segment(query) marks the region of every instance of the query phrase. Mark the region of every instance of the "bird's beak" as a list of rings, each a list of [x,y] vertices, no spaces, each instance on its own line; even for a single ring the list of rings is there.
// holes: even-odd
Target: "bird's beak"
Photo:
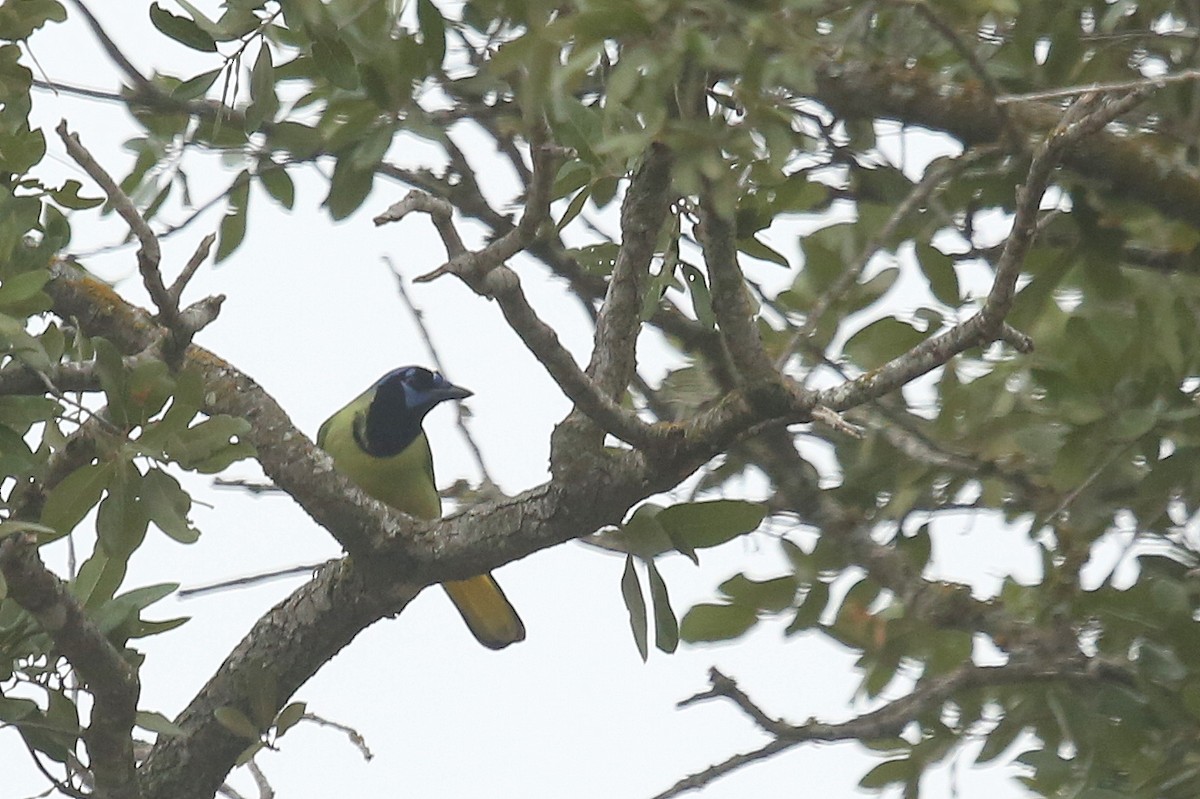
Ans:
[[[461,400],[472,396],[473,392],[468,389],[453,384],[449,384],[436,390],[437,398],[439,401],[450,400]]]

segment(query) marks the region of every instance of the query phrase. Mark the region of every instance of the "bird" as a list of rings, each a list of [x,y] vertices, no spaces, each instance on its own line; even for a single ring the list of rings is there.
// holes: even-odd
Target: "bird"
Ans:
[[[373,385],[327,419],[319,429],[316,443],[332,457],[335,468],[371,497],[413,517],[431,520],[441,517],[441,499],[435,483],[432,453],[421,424],[428,412],[444,401],[469,398],[474,392],[451,383],[441,373],[419,366],[406,366],[388,371]],[[487,648],[500,649],[525,638],[523,621],[489,572],[463,580],[444,582],[443,586],[475,638]]]

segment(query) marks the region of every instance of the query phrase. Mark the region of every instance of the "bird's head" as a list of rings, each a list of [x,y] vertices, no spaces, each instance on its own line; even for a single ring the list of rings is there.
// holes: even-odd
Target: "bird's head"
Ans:
[[[397,454],[409,445],[420,434],[422,421],[429,411],[443,401],[463,399],[472,395],[471,391],[453,384],[438,372],[417,366],[406,366],[388,372],[375,383],[371,400],[363,425],[356,432],[361,447],[371,455],[386,457]]]

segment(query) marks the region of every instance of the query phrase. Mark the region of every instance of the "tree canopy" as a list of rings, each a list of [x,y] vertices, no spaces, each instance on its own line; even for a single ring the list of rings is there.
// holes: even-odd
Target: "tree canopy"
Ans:
[[[972,745],[979,763],[1016,755],[1025,787],[1043,797],[1193,797],[1200,794],[1200,656],[1195,515],[1200,498],[1200,18],[1191,2],[665,0],[523,1],[233,0],[205,9],[180,0],[147,6],[154,28],[207,66],[140,71],[81,0],[6,0],[0,7],[0,508],[0,722],[16,731],[63,795],[208,798],[261,748],[279,746],[307,711],[295,693],[364,627],[402,611],[423,587],[480,573],[578,538],[626,557],[620,589],[640,657],[704,642],[738,641],[760,622],[785,619],[787,636],[828,638],[856,654],[860,699],[841,722],[815,718],[803,707],[767,707],[714,668],[709,689],[688,701],[728,700],[767,736],[761,748],[702,764],[658,796],[679,795],[784,751],[825,741],[859,741],[877,753],[860,786],[915,797],[930,768]],[[437,231],[445,261],[409,279],[460,283],[463,313],[498,313],[572,405],[551,436],[548,480],[507,497],[489,483],[457,493],[459,512],[430,525],[388,510],[351,486],[250,375],[192,339],[221,320],[222,296],[190,297],[196,271],[237,258],[247,232],[300,203],[295,174],[314,167],[324,175],[329,220],[369,214],[380,227],[414,216]],[[264,616],[174,720],[140,705],[140,637],[187,634],[146,610],[178,586],[126,584],[128,560],[156,530],[183,544],[197,540],[186,473],[217,474],[250,457],[345,550]],[[937,536],[979,520],[1012,528],[1040,556],[1040,572],[981,594],[938,555]],[[695,560],[742,536],[782,552],[776,576],[739,571],[694,607],[674,607],[659,562],[673,553]],[[83,117],[49,130],[30,125],[31,111],[46,91],[97,96],[126,107],[141,131],[126,144],[133,164],[95,158]],[[38,36],[69,17],[85,21],[124,82],[108,90],[60,84],[36,66]],[[96,278],[72,247],[71,229],[86,224],[122,225],[149,308]],[[546,275],[595,322],[592,346],[580,363],[528,289]],[[160,244],[215,206],[224,212],[185,265],[165,263]],[[80,567],[58,574],[41,552],[66,535],[80,540]],[[41,175],[49,147],[64,153],[88,178],[51,183]],[[224,191],[198,202],[189,186],[219,156]],[[379,186],[395,194],[386,210],[363,205]],[[517,190],[498,197],[489,177],[499,169]],[[401,151],[419,140],[418,163]]]

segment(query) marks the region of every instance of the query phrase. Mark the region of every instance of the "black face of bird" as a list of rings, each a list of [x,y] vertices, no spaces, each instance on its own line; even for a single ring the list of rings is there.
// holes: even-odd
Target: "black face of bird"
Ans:
[[[419,435],[423,418],[433,407],[446,400],[463,399],[472,395],[471,391],[453,384],[438,372],[417,366],[407,366],[390,371],[377,381],[374,387],[374,395],[367,414],[362,444],[368,453],[383,457],[397,454],[410,444]]]

